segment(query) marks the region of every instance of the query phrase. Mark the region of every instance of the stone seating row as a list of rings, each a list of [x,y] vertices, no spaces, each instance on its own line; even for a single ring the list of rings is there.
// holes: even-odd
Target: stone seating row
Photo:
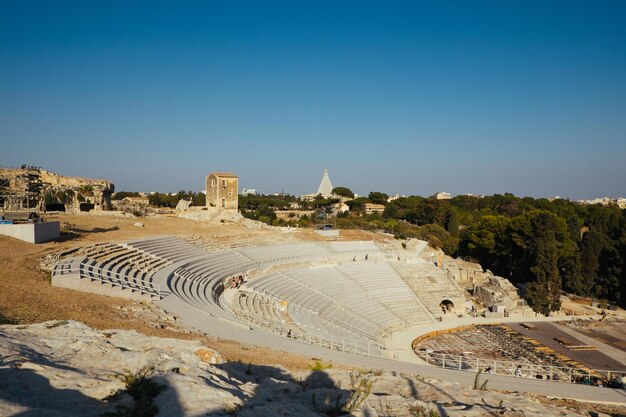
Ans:
[[[110,249],[118,247],[118,245],[110,242],[106,242],[104,243],[98,243],[85,247],[80,248],[76,253],[77,256],[83,256],[94,257],[107,252]]]
[[[88,278],[112,284],[112,285],[122,287],[120,288],[136,291],[153,296],[160,296],[159,289],[154,287],[149,279],[147,279],[147,275],[144,271],[130,270],[122,270],[118,272],[103,270],[97,265],[83,264],[81,270],[81,278]]]
[[[136,250],[117,245],[117,247],[111,249],[106,257],[97,256],[93,257],[87,257],[91,265],[98,265],[104,271],[110,271],[119,274],[128,274],[131,279],[136,280],[138,276],[147,277],[151,277],[153,273],[168,264],[168,261],[158,258]],[[143,277],[141,280],[144,281]]]
[[[425,308],[416,298],[411,290],[408,286],[391,266],[385,262],[353,262],[338,265],[337,269],[344,273],[350,279],[375,297],[377,301],[387,308],[408,325],[417,325],[430,323],[432,320]]]
[[[327,341],[330,345],[344,351],[346,346],[350,348],[354,347],[364,353],[380,355],[382,341],[374,340],[368,337],[364,337],[361,333],[354,332],[342,325],[323,319],[317,311],[302,307],[294,304],[290,304],[288,309],[291,319],[306,333],[313,334]]]
[[[286,244],[267,246],[250,247],[238,249],[239,252],[249,258],[258,262],[267,262],[277,258],[282,258],[282,259],[298,257],[305,257],[320,256],[328,253],[323,246],[312,243],[306,243],[302,244]]]
[[[360,353],[375,354],[380,354],[381,350],[380,344],[365,338],[360,334],[351,332],[346,328],[321,318],[316,311],[290,303],[284,313],[279,313],[278,305],[282,301],[274,295],[257,291],[242,290],[237,291],[236,307],[242,311],[250,320],[258,322],[263,320],[266,328],[272,328],[274,332],[280,333],[292,338],[308,340],[310,338],[316,342],[335,349],[352,351],[356,348]]]
[[[160,258],[166,259],[172,262],[177,262],[196,257],[204,256],[207,252],[176,237],[162,237],[128,242],[127,246],[153,255]]]
[[[337,302],[353,311],[356,311],[367,317],[382,328],[389,328],[394,326],[398,320],[398,318],[381,305],[375,297],[375,294],[371,294],[364,288],[357,285],[348,277],[340,271],[333,267],[321,267],[323,268],[303,269],[290,271],[288,275],[300,280],[306,282],[313,288],[319,290],[323,290],[333,296]]]
[[[145,293],[151,296],[159,295],[160,290],[153,282],[154,273],[172,262],[128,246],[114,243],[104,243],[90,246],[85,250],[78,252],[84,254],[78,268],[75,259],[69,258],[60,260],[54,267],[53,275],[61,275],[67,270],[77,270],[81,278],[86,278],[99,281]]]
[[[329,242],[325,244],[328,246],[330,252],[335,252],[339,253],[344,252],[361,252],[368,253],[372,255],[380,251],[380,249],[375,242],[371,241],[345,241],[343,242]]]
[[[175,270],[168,285],[172,291],[185,301],[201,310],[214,315],[223,316],[224,312],[219,307],[214,295],[222,291],[224,279],[230,276],[245,273],[245,268],[249,261],[233,250],[211,254],[204,252],[203,256],[184,264]]]
[[[372,339],[378,340],[385,334],[384,327],[367,313],[363,314],[357,310],[355,311],[353,306],[347,305],[329,292],[309,286],[307,282],[293,275],[289,273],[276,273],[252,280],[243,285],[247,288],[271,294],[279,299],[288,301],[290,305],[295,305],[315,311],[324,319],[334,319],[335,322],[340,323],[347,329],[353,328],[360,329]],[[360,307],[364,308],[372,303],[366,298]]]
[[[325,341],[331,348],[341,350],[355,350],[361,353],[373,355],[380,355],[382,350],[379,343],[366,338],[359,334],[353,333],[344,327],[332,323],[321,318],[316,311],[294,305],[289,305],[289,314],[293,321],[307,334],[313,335]]]
[[[405,264],[394,262],[390,263],[398,272],[403,279],[415,294],[423,303],[432,315],[436,317],[442,317],[443,313],[439,303],[445,299],[464,299],[463,291],[453,278],[448,277],[446,273],[431,262],[425,261],[417,263]]]
[[[130,246],[176,261],[182,252],[186,252],[188,257],[196,257],[195,259],[177,269],[170,280],[171,290],[186,301],[200,309],[215,313],[215,306],[206,306],[205,303],[214,303],[212,294],[230,274],[243,274],[248,266],[253,262],[270,264],[294,257],[318,256],[328,253],[328,248],[323,245],[313,244],[275,245],[271,246],[247,248],[225,251],[197,256],[198,252],[196,247],[185,242],[181,245],[177,238],[163,238],[151,241],[129,242]],[[163,249],[167,247],[167,252]]]
[[[297,327],[292,324],[287,322],[277,310],[277,299],[266,296],[258,292],[237,291],[236,306],[244,313],[250,314],[257,320],[261,320],[265,322],[267,326],[273,326],[277,327],[280,333],[287,333],[291,330],[297,330]]]
[[[64,259],[60,262],[56,263],[53,267],[52,276],[72,275],[76,275],[80,273],[80,269],[81,263],[84,257],[80,256],[70,257]]]

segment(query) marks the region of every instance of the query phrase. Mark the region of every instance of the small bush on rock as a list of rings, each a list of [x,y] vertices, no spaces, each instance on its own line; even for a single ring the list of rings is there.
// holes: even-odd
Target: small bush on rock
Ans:
[[[125,383],[125,392],[129,394],[135,401],[134,406],[130,408],[126,406],[118,406],[115,412],[109,412],[102,414],[102,417],[154,417],[158,412],[158,408],[153,403],[153,399],[161,392],[167,388],[151,380],[149,376],[155,369],[151,367],[145,367],[134,373],[128,370],[123,374],[116,375],[116,377]]]

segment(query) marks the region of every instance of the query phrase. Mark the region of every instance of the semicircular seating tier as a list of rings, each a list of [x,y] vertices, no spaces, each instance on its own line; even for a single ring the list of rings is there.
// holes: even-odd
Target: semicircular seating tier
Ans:
[[[433,322],[436,318],[431,307],[424,304],[394,267],[386,261],[381,249],[372,241],[340,242],[315,242],[267,245],[239,243],[230,247],[221,244],[209,245],[204,241],[167,236],[133,241],[122,244],[100,244],[82,249],[66,257],[54,267],[53,277],[77,276],[79,280],[85,280],[158,299],[176,301],[178,305],[216,317],[229,319],[296,339],[314,340],[331,348],[369,354],[380,354],[391,334],[408,328]],[[235,288],[229,288],[232,278],[253,277]]]

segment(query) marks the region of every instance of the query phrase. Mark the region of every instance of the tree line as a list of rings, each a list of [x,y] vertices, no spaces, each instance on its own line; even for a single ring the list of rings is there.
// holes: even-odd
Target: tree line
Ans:
[[[443,248],[449,254],[463,257],[477,262],[497,275],[508,277],[515,283],[525,286],[526,298],[535,311],[546,313],[560,309],[559,297],[561,289],[582,296],[589,296],[626,305],[626,214],[616,205],[585,205],[562,199],[553,200],[516,197],[510,194],[481,197],[460,196],[447,200],[411,196],[398,199],[386,204],[384,217],[399,219],[423,227],[436,224],[445,230],[444,239],[448,244]]]
[[[152,193],[148,195],[148,199],[149,205],[156,207],[162,207],[175,208],[180,200],[192,201],[193,206],[206,206],[206,195],[201,192],[195,192],[182,190],[176,193]],[[138,197],[142,194],[138,192],[121,191],[114,194],[112,198],[114,200],[122,200],[127,197]]]

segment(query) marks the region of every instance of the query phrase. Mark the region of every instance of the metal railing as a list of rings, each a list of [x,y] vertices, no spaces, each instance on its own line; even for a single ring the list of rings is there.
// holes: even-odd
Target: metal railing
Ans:
[[[566,382],[579,382],[585,379],[590,380],[594,378],[609,381],[618,376],[626,375],[626,370],[621,371],[609,370],[600,370],[583,367],[570,367],[559,365],[525,363],[520,361],[500,360],[476,357],[469,355],[461,355],[431,352],[427,350],[414,350],[415,354],[427,363],[431,365],[445,369],[450,369],[471,372],[481,371],[486,374],[494,374]]]
[[[263,320],[253,315],[248,314],[232,305],[216,292],[212,291],[211,296],[213,301],[223,309],[244,323],[252,327],[257,327],[272,333],[298,341],[339,351],[369,356],[382,357],[380,353],[376,354],[378,350],[383,350],[384,348],[377,344],[367,341],[361,341],[355,338],[343,337],[338,337],[331,335],[325,335],[315,332],[306,332],[295,326],[281,325],[275,322],[268,320]],[[297,308],[307,309],[300,306]]]
[[[70,264],[72,265],[57,264],[54,266],[52,276],[74,275],[78,275],[80,279],[90,279],[98,281],[134,291],[138,291],[142,294],[162,298],[162,294],[160,290],[160,285],[156,284],[149,286],[139,282],[133,282],[129,276],[116,272],[106,270],[98,266],[86,266],[84,260],[79,264]]]
[[[126,275],[111,271],[109,271],[97,266],[93,266],[87,267],[81,263],[80,270],[80,278],[89,278],[98,280],[122,287],[124,289],[129,289],[139,291],[143,294],[161,298],[160,286],[156,284],[148,286],[139,282],[133,282],[129,280],[131,278]]]
[[[346,311],[376,328],[384,337],[391,337],[392,332],[391,331],[360,312],[342,305],[336,305],[339,309]],[[318,288],[315,288],[305,281],[283,272],[279,272],[280,275],[306,288],[310,291],[330,300],[334,303],[336,303],[336,299],[325,291]],[[278,299],[282,298],[272,294],[272,296]]]

